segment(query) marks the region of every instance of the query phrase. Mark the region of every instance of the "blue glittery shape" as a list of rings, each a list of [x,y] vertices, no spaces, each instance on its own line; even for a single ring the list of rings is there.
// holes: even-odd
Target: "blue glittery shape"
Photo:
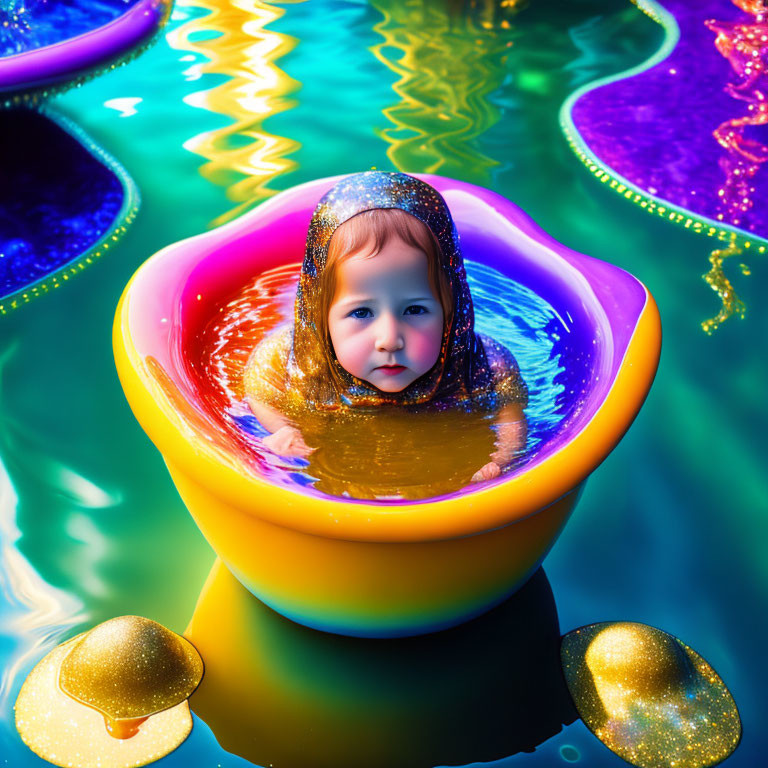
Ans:
[[[115,227],[123,212],[126,195],[122,180],[73,136],[42,114],[26,110],[0,111],[0,161],[4,182],[0,187],[0,299],[22,290],[58,271],[90,249]]]

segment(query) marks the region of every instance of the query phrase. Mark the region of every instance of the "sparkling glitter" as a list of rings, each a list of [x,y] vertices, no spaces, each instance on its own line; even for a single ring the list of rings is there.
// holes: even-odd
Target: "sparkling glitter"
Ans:
[[[710,335],[719,325],[733,315],[743,318],[746,312],[746,307],[744,303],[737,295],[731,282],[725,274],[724,265],[725,260],[729,257],[742,254],[743,250],[738,246],[736,237],[732,234],[729,244],[725,247],[713,249],[709,257],[711,268],[703,277],[706,281],[718,295],[723,303],[717,315],[701,323],[702,329]],[[749,271],[742,268],[742,273],[749,274]]]
[[[487,407],[497,407],[506,402],[526,402],[527,391],[510,353],[500,345],[475,333],[473,307],[456,230],[446,203],[438,192],[426,183],[402,173],[371,171],[348,176],[338,183],[318,202],[309,227],[306,250],[296,298],[294,327],[291,333],[267,340],[263,354],[254,355],[248,390],[257,399],[286,407],[285,403],[275,403],[275,395],[284,394],[301,406],[311,405],[318,409],[334,409],[385,404],[416,405],[429,402],[445,407],[470,402]],[[440,265],[450,284],[454,306],[452,321],[444,336],[437,362],[430,371],[400,392],[384,393],[348,373],[337,361],[331,347],[318,331],[319,324],[321,277],[326,265],[329,243],[334,232],[341,224],[362,212],[376,209],[400,209],[417,218],[431,230],[440,246]],[[277,361],[284,375],[259,375],[262,361],[265,370]],[[270,383],[269,391],[259,387],[260,378]]]
[[[724,91],[739,103],[746,102],[745,113],[720,123],[712,135],[727,153],[719,162],[726,179],[718,190],[719,203],[716,219],[741,226],[754,205],[755,179],[768,158],[768,146],[757,139],[755,129],[768,125],[768,113],[766,67],[768,56],[766,10],[763,3],[750,0],[734,0],[734,4],[755,17],[751,22],[730,22],[711,20],[705,22],[708,28],[717,33],[715,47],[729,61],[737,81],[728,83]],[[711,333],[730,316],[744,316],[745,306],[736,294],[723,269],[723,260],[729,256],[741,254],[735,234],[731,234],[729,247],[714,249],[709,257],[712,267],[704,278],[721,299],[722,305],[718,315],[702,323],[703,331]]]
[[[693,650],[674,637],[650,626],[634,623],[617,622],[591,625],[571,632],[563,638],[561,656],[564,674],[571,696],[582,719],[601,741],[624,760],[642,768],[700,768],[716,765],[732,753],[741,738],[741,723],[735,703],[727,688],[712,667]]]
[[[123,616],[104,622],[85,634],[74,644],[61,666],[59,685],[66,694],[114,720],[145,717],[174,706],[188,698],[202,679],[203,665],[201,658],[191,643],[157,623],[139,616]]]
[[[713,267],[704,278],[718,295],[721,304],[718,314],[701,324],[709,334],[728,318],[743,316],[744,307],[719,261],[730,252],[724,245],[733,233],[736,247],[748,247],[750,233],[764,241],[768,230],[766,199],[768,176],[763,169],[768,156],[765,128],[768,124],[768,9],[764,0],[707,0],[699,3],[667,0],[661,13],[659,3],[635,0],[638,7],[666,28],[663,60],[654,66],[643,67],[572,96],[563,112],[563,127],[574,150],[597,178],[648,212],[719,241],[710,257]],[[758,253],[765,253],[766,245],[752,241]]]
[[[135,4],[138,0],[102,0],[97,4],[84,0],[70,0],[66,3],[41,0],[5,0],[0,6],[0,56],[7,56],[58,43],[66,39],[85,34],[114,20],[129,7]]]
[[[23,740],[36,754],[55,765],[73,768],[133,768],[151,763],[170,753],[186,739],[192,728],[192,720],[187,701],[152,716],[143,723],[135,736],[129,739],[115,739],[107,732],[102,715],[94,709],[79,703],[62,692],[57,684],[61,663],[77,642],[76,638],[54,650],[41,660],[26,679],[16,702],[16,726]]]
[[[0,313],[10,306],[9,297],[31,288],[38,292],[39,281],[62,279],[83,269],[87,258],[94,257],[108,244],[100,246],[108,235],[118,233],[135,214],[137,201],[132,182],[121,168],[109,158],[80,130],[58,118],[53,120],[29,109],[4,111],[0,127],[0,148],[4,182],[0,190]]]

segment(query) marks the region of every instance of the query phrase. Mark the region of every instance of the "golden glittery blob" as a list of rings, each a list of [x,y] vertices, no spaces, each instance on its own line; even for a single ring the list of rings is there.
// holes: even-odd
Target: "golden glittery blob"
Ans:
[[[15,706],[17,730],[28,747],[39,756],[56,765],[72,768],[135,768],[156,761],[171,752],[187,738],[192,728],[192,718],[186,701],[147,719],[132,738],[125,740],[114,738],[105,729],[102,715],[94,709],[76,701],[61,691],[57,683],[62,661],[83,636],[56,648],[39,662],[24,682]]]
[[[124,738],[125,728],[109,721],[129,720],[144,718],[174,706],[187,699],[199,684],[203,673],[202,659],[190,642],[155,622],[138,616],[122,616],[100,624],[75,642],[60,667],[59,686],[70,697],[101,712],[108,719],[107,724],[118,738]]]
[[[746,311],[744,303],[735,292],[732,284],[725,274],[723,267],[724,261],[731,256],[742,254],[742,249],[736,245],[736,236],[732,235],[729,243],[726,247],[713,250],[710,255],[709,259],[712,266],[708,273],[703,276],[705,280],[721,299],[722,305],[720,310],[716,316],[701,323],[703,331],[710,334],[718,328],[720,324],[733,315],[743,318]],[[742,264],[742,273],[749,274],[748,268],[746,272]]]
[[[641,624],[616,624],[601,631],[590,644],[585,655],[585,662],[592,676],[597,693],[607,714],[611,717],[625,718],[628,714],[634,702],[671,695],[693,683],[694,671],[681,647],[674,638]]]
[[[564,675],[572,698],[583,721],[601,741],[624,760],[642,768],[703,768],[715,765],[730,755],[738,744],[741,736],[741,723],[735,703],[724,683],[710,665],[689,647],[670,635],[647,625],[624,622],[591,625],[571,632],[563,638],[561,652]]]

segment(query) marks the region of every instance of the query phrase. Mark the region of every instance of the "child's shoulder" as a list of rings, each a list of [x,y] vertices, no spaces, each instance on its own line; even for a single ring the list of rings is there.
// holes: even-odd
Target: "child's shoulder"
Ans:
[[[495,378],[506,376],[510,374],[515,374],[519,376],[519,368],[516,359],[508,348],[488,335],[478,333],[477,335],[482,344],[486,358]]]
[[[248,396],[265,403],[269,403],[277,399],[286,392],[288,381],[288,363],[292,345],[293,326],[286,326],[275,330],[259,342],[251,353],[247,362],[243,382],[245,391]]]
[[[488,365],[492,375],[494,392],[499,398],[502,403],[520,403],[525,407],[528,399],[528,391],[519,369],[518,363],[510,350],[498,341],[487,335],[478,333],[477,335],[483,346]]]
[[[254,361],[267,360],[277,355],[281,356],[286,355],[286,360],[292,346],[293,325],[284,325],[275,329],[265,336],[256,346],[249,357],[248,366],[250,367]]]

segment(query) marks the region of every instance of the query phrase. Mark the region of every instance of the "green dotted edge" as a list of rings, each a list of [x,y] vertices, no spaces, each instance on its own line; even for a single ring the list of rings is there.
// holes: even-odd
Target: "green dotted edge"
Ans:
[[[46,108],[38,110],[80,143],[89,153],[117,176],[121,183],[124,195],[120,210],[113,220],[112,225],[91,247],[44,277],[0,299],[0,315],[5,315],[39,297],[47,294],[63,285],[110,250],[121,239],[136,216],[140,205],[140,195],[136,184],[126,170],[110,155],[90,138],[83,129],[64,116]]]
[[[768,247],[768,238],[764,238],[737,227],[695,214],[664,199],[651,194],[606,166],[592,153],[573,122],[572,110],[577,100],[585,94],[602,86],[640,74],[666,59],[675,47],[680,37],[680,31],[674,16],[654,0],[630,0],[637,8],[663,27],[665,34],[664,41],[656,53],[640,64],[624,71],[591,82],[574,91],[563,104],[559,113],[560,126],[569,145],[582,162],[598,180],[648,212],[659,216],[693,231],[723,241],[734,243],[738,247],[764,253]]]

